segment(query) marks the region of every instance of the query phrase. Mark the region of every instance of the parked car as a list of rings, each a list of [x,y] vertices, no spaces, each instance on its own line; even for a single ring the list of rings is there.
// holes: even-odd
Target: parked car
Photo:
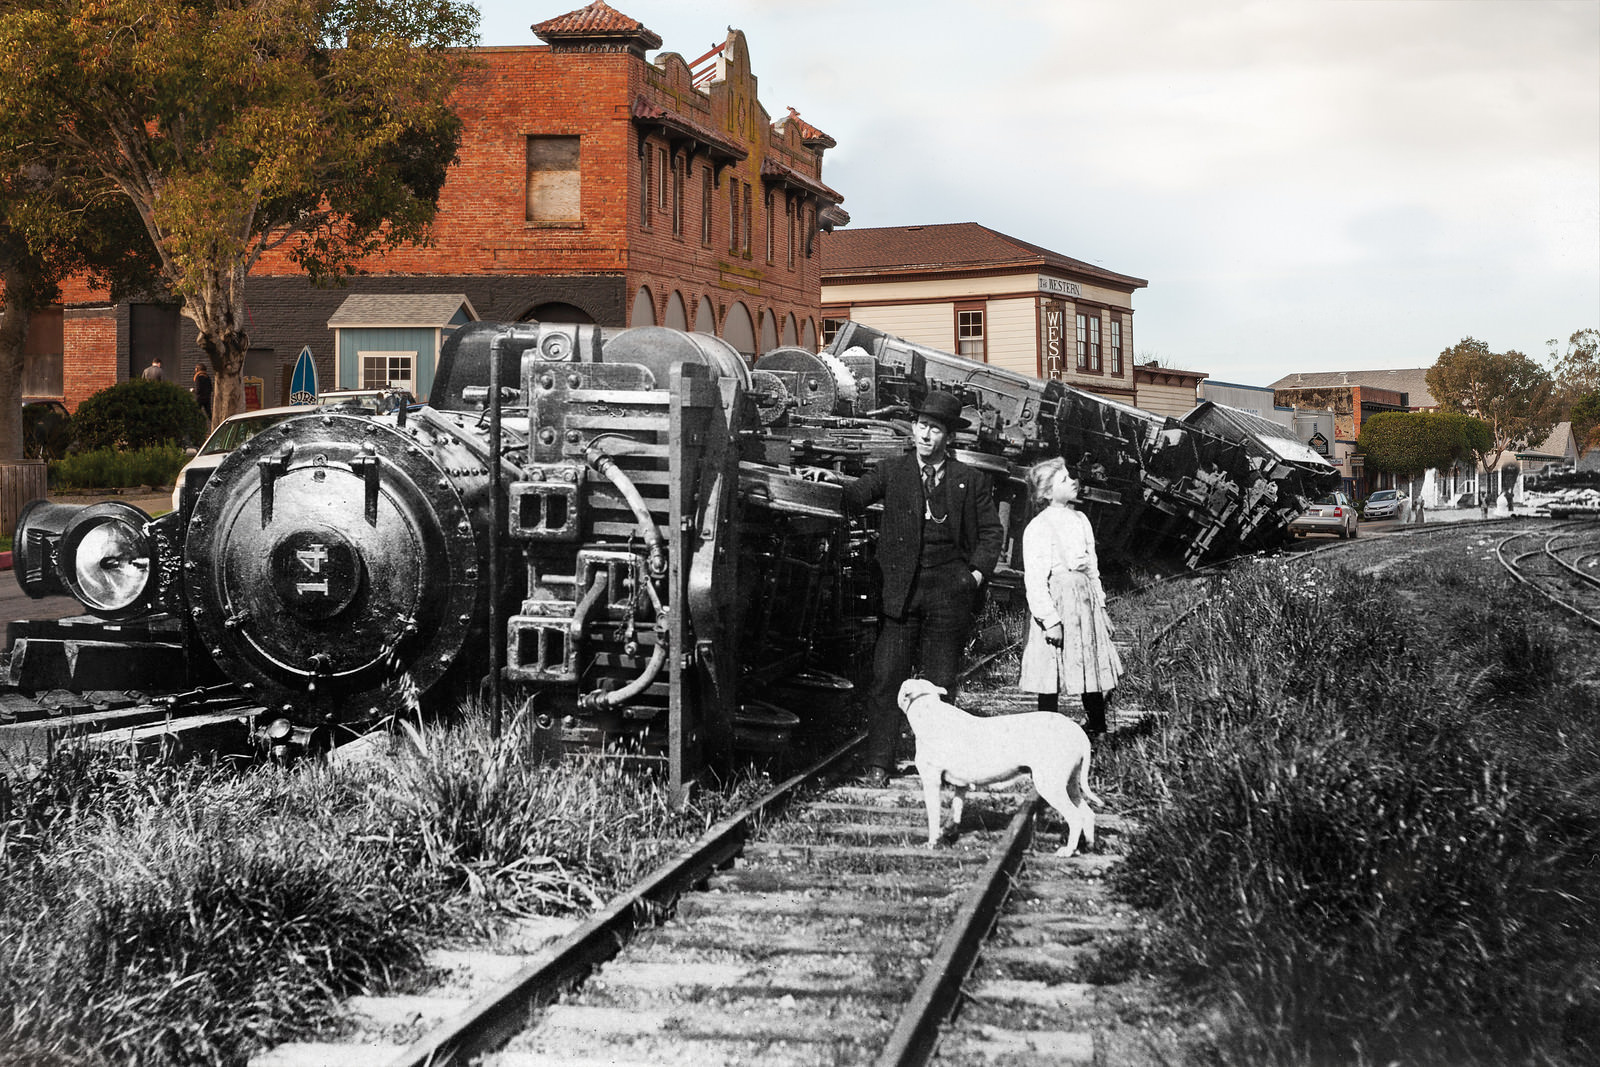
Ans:
[[[1312,533],[1329,533],[1347,539],[1357,537],[1357,511],[1346,494],[1340,490],[1319,496],[1306,511],[1289,523],[1288,530],[1295,536],[1302,536]]]
[[[1368,520],[1393,518],[1398,516],[1407,497],[1404,492],[1394,489],[1379,489],[1368,495],[1362,510],[1362,517]]]
[[[227,455],[261,431],[285,419],[318,411],[317,407],[306,405],[294,405],[253,410],[230,416],[213,430],[190,461],[183,467],[175,478],[172,501],[174,511],[179,510],[186,485],[192,493],[196,494]]]
[[[314,405],[298,405],[258,409],[231,416],[216,427],[174,480],[173,509],[178,511],[185,486],[189,485],[196,494],[213,471],[229,453],[264,429],[287,418],[330,408],[373,414],[394,411],[402,403],[413,409],[419,406],[411,402],[411,394],[398,390],[344,390],[321,393]]]

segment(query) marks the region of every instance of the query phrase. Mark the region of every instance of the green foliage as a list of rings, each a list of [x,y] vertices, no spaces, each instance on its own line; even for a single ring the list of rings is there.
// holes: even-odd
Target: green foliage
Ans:
[[[1426,376],[1429,389],[1445,411],[1473,415],[1488,424],[1492,434],[1492,445],[1477,452],[1477,459],[1486,467],[1492,466],[1507,449],[1544,440],[1560,417],[1560,406],[1553,378],[1542,366],[1518,352],[1493,353],[1486,344],[1470,337],[1443,351]]]
[[[1558,352],[1558,342],[1553,339],[1547,342],[1550,350],[1553,374],[1561,392],[1570,398],[1600,392],[1600,330],[1591,328],[1576,331],[1569,337],[1565,354]]]
[[[205,439],[209,420],[189,392],[176,384],[138,378],[99,390],[80,404],[73,419],[78,447],[87,450],[111,448],[134,449],[166,444],[195,447]]]
[[[185,450],[173,445],[161,445],[130,451],[107,449],[75,453],[49,464],[49,481],[53,487],[63,489],[102,489],[173,485],[178,473],[189,459]]]
[[[1583,395],[1574,400],[1569,410],[1569,417],[1575,444],[1579,457],[1600,444],[1598,431],[1600,431],[1600,389]]]
[[[1368,469],[1410,477],[1431,469],[1443,468],[1487,449],[1492,443],[1492,432],[1480,419],[1453,413],[1423,412],[1384,412],[1364,421],[1358,444]]]
[[[65,455],[73,440],[72,417],[56,404],[33,403],[24,405],[22,410],[23,454],[28,459],[58,459]]]
[[[1145,802],[1145,832],[1135,839],[1117,884],[1134,902],[1160,910],[1166,964],[1207,987],[1237,1014],[1232,1061],[1285,1063],[1388,1062],[1469,1064],[1594,1062],[1600,1034],[1584,1020],[1600,1006],[1600,896],[1589,867],[1600,846],[1600,740],[1594,728],[1600,697],[1584,680],[1585,639],[1546,625],[1515,591],[1450,597],[1451,615],[1411,614],[1380,580],[1345,572],[1262,564],[1226,583],[1160,651],[1130,665],[1127,699],[1165,710],[1154,735],[1133,752],[1099,762]],[[1436,577],[1442,587],[1461,569],[1453,565]]]
[[[462,1],[254,0],[22,0],[0,7],[0,129],[134,203],[161,261],[164,282],[183,302],[217,373],[216,418],[242,410],[241,372],[248,341],[242,294],[244,277],[267,248],[281,248],[317,280],[348,274],[358,260],[427,236],[446,169],[454,160],[461,126],[448,101],[471,59],[460,48],[475,42],[476,9]]]

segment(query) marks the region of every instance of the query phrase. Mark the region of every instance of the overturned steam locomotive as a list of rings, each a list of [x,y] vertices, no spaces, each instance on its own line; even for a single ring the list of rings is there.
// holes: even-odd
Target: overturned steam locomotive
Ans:
[[[972,427],[956,437],[957,457],[989,473],[1013,543],[1029,517],[1023,479],[1027,464],[1059,454],[1084,484],[1083,501],[1107,563],[1159,555],[1186,564],[1276,544],[1311,496],[1334,485],[1335,469],[1273,422],[1211,404],[1173,420],[848,324],[825,353],[778,347],[751,365],[718,338],[652,327],[617,331],[578,325],[477,323],[458,332],[442,353],[430,406],[383,415],[319,408],[266,429],[229,456],[202,486],[186,486],[178,510],[154,520],[130,505],[29,505],[15,535],[17,580],[34,597],[68,591],[105,624],[85,638],[13,624],[9,683],[17,689],[232,687],[251,704],[257,738],[279,749],[308,746],[430,701],[444,705],[492,680],[550,747],[624,745],[666,763],[675,788],[738,748],[780,747],[814,698],[849,686],[836,672],[870,642],[875,619],[872,520],[847,521],[838,484],[910,445],[910,411],[930,389],[958,394]]]

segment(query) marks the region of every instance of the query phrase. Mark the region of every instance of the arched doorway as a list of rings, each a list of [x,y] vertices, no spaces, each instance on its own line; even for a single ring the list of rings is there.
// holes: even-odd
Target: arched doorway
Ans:
[[[629,321],[629,327],[648,326],[656,325],[655,311],[652,293],[648,286],[641,286],[633,303]]]
[[[761,351],[766,352],[776,348],[778,336],[775,316],[769,308],[762,315],[761,338]]]
[[[583,324],[593,324],[595,320],[592,315],[583,309],[569,303],[556,301],[537,305],[526,312],[521,321],[572,323]]]
[[[684,331],[688,331],[688,323],[686,310],[683,298],[678,291],[673,291],[669,297],[663,325],[669,328]]]
[[[803,324],[802,328],[800,344],[805,348],[812,351],[816,351],[816,338],[813,320],[808,317]]]
[[[756,354],[756,339],[753,320],[749,311],[742,302],[735,302],[729,310],[724,323],[722,338],[737,350],[748,357],[753,358]]]
[[[793,346],[797,344],[797,332],[795,315],[791,312],[785,316],[782,334],[782,345]]]
[[[708,297],[702,297],[697,309],[694,328],[695,331],[716,335],[716,319],[713,304]]]

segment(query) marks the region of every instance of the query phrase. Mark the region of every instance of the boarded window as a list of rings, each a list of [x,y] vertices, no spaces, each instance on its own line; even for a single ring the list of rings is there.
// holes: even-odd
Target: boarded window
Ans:
[[[569,222],[581,220],[579,148],[580,138],[576,136],[529,136],[527,140],[526,219],[530,222]]]
[[[63,370],[64,334],[63,311],[59,306],[35,310],[31,315],[24,350],[22,393],[23,397],[63,397]]]

